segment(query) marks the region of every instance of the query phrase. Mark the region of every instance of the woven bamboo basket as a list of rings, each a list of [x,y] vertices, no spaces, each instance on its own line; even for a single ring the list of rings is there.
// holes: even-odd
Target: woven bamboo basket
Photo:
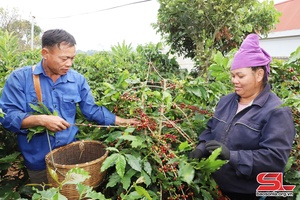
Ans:
[[[90,178],[85,180],[83,184],[94,187],[95,188],[99,186],[107,171],[101,172],[101,168],[102,164],[107,157],[108,156],[108,152],[105,145],[98,141],[93,141],[83,140],[74,142],[62,147],[60,147],[49,152],[45,157],[47,169],[49,168],[56,171],[58,177],[58,181],[62,182],[65,178],[66,173],[71,169],[76,167],[81,168],[89,172]],[[79,194],[76,189],[76,185],[72,184],[67,184],[62,187],[61,193],[69,199],[79,199]],[[47,176],[49,184],[53,187],[59,187],[58,183],[53,179],[47,170]]]

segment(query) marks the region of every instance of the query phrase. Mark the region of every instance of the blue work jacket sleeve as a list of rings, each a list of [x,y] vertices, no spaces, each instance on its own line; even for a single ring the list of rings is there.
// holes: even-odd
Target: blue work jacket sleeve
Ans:
[[[84,116],[90,121],[94,121],[102,125],[111,125],[115,124],[116,115],[109,111],[106,107],[102,106],[95,105],[95,101],[90,88],[85,78],[83,78],[81,90],[81,101],[79,104],[81,110]]]
[[[0,104],[2,111],[5,113],[4,118],[1,118],[1,122],[3,126],[4,127],[9,130],[13,132],[17,132],[20,133],[22,132],[21,127],[22,122],[24,118],[26,118],[29,114],[25,112],[23,108],[26,107],[26,101],[24,101],[25,97],[25,91],[23,90],[22,81],[19,80],[25,80],[21,73],[17,74],[15,74],[19,72],[13,72],[8,78],[3,89]],[[26,132],[25,129],[24,132]]]

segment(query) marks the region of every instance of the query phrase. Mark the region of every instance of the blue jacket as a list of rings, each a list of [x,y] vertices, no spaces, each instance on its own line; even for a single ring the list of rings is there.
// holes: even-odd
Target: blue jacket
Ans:
[[[75,140],[75,136],[78,131],[77,126],[74,126],[75,122],[76,109],[77,104],[88,121],[94,121],[99,124],[108,125],[115,123],[115,115],[109,111],[104,107],[96,105],[89,86],[85,78],[80,74],[73,70],[69,70],[67,74],[60,77],[55,83],[46,75],[40,61],[32,74],[32,67],[28,66],[17,69],[11,73],[5,84],[0,101],[0,106],[5,114],[5,117],[0,119],[3,127],[17,134],[19,147],[24,158],[25,165],[28,169],[35,170],[41,170],[46,168],[45,161],[45,156],[50,150],[46,133],[35,134],[32,139],[28,143],[27,138],[28,129],[21,129],[22,120],[35,112],[30,106],[30,104],[37,105],[37,98],[33,82],[33,74],[39,74],[41,88],[43,99],[43,103],[52,113],[55,109],[60,116],[73,126],[66,130],[55,133],[54,137],[50,136],[50,141],[52,149],[68,144]]]
[[[235,93],[230,94],[221,98],[216,108],[213,118],[208,121],[207,128],[199,137],[200,143],[198,147],[204,151],[204,141],[216,140],[226,145],[230,151],[230,158],[229,162],[221,167],[218,171],[212,175],[221,190],[228,192],[241,193],[250,193],[254,194],[259,185],[256,180],[256,176],[262,172],[283,172],[290,153],[295,135],[295,128],[291,112],[289,108],[281,106],[282,102],[275,94],[270,91],[270,85],[267,85],[259,96],[256,97],[251,106],[248,107],[236,114],[239,96]]]

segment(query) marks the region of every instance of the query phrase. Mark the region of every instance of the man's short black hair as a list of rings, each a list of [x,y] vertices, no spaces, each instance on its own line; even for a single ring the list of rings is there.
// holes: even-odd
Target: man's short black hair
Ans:
[[[76,45],[76,41],[74,37],[71,34],[64,30],[60,29],[53,29],[45,31],[42,37],[42,48],[47,47],[52,47],[56,45],[60,48],[60,44],[63,43],[70,45],[68,46],[72,46]]]

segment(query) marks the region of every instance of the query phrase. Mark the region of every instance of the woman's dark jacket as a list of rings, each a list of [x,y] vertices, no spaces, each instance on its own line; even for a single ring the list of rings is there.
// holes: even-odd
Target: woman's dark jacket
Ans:
[[[291,111],[288,107],[283,107],[282,102],[274,93],[270,91],[270,85],[267,85],[258,97],[255,98],[251,106],[248,107],[236,114],[238,106],[239,96],[235,93],[230,94],[221,98],[216,108],[213,118],[208,121],[207,128],[199,137],[200,143],[198,147],[204,151],[204,141],[216,140],[226,145],[230,151],[230,158],[229,162],[221,167],[213,176],[218,185],[223,191],[239,193],[255,193],[259,185],[256,179],[257,175],[262,172],[283,172],[290,153],[295,135],[295,129]]]

